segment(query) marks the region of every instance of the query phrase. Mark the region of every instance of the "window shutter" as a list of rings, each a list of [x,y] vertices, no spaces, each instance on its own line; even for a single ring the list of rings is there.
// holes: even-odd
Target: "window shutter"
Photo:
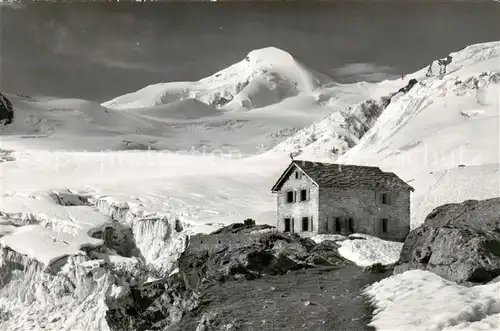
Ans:
[[[310,199],[310,190],[308,187],[306,190],[306,200],[309,201]]]
[[[297,192],[295,189],[293,192],[293,202],[296,202],[297,200]]]
[[[311,232],[312,230],[313,232],[313,216],[312,216],[308,219],[310,219],[310,227],[309,227]]]

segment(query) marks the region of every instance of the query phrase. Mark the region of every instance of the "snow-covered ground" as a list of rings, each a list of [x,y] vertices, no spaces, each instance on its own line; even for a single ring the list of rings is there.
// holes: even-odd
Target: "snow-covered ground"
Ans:
[[[376,308],[374,317],[371,325],[381,331],[397,331],[401,330],[410,331],[489,331],[500,330],[500,282],[472,287],[465,287],[446,280],[428,271],[412,270],[383,280],[368,287],[365,292],[372,300]]]
[[[99,105],[85,100],[62,100],[6,95],[16,107],[14,123],[2,129],[1,154],[0,244],[3,248],[0,271],[16,275],[0,292],[0,328],[9,330],[74,329],[106,330],[104,295],[120,295],[131,284],[174,270],[176,257],[184,249],[186,236],[196,232],[208,232],[226,224],[253,217],[258,223],[274,224],[276,204],[270,188],[289,161],[289,152],[303,153],[298,157],[361,164],[377,164],[384,170],[393,171],[416,188],[412,201],[412,222],[415,227],[431,209],[442,203],[460,201],[466,198],[485,198],[498,195],[498,125],[500,74],[500,42],[473,45],[455,54],[446,76],[425,77],[426,68],[405,78],[377,83],[336,84],[323,75],[313,72],[284,51],[273,48],[252,51],[246,59],[197,82],[174,82],[153,85]],[[340,241],[340,254],[360,265],[395,262],[400,246],[373,238]],[[386,109],[382,109],[380,100],[404,87],[411,77],[420,80],[408,93],[395,95]],[[129,280],[116,277],[124,270],[133,275]]]

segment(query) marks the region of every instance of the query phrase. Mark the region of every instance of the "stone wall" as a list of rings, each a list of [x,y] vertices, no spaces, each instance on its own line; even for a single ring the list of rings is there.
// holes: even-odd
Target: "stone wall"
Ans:
[[[277,193],[277,222],[276,226],[279,231],[285,231],[284,218],[292,218],[293,232],[302,232],[302,217],[312,217],[312,231],[308,232],[316,232],[318,229],[318,223],[319,209],[318,205],[319,197],[319,190],[315,183],[304,174],[302,174],[301,178],[295,178],[295,171],[302,171],[295,166],[295,169],[282,185],[280,192]],[[288,190],[294,190],[296,193],[296,201],[291,203],[286,202],[286,198]],[[300,201],[300,190],[307,189],[309,193],[307,201]],[[311,227],[311,221],[309,227]]]
[[[381,238],[395,240],[404,240],[410,229],[410,191],[376,191],[364,189],[345,189],[321,188],[319,194],[320,199],[319,208],[319,233],[337,233],[335,230],[335,219],[340,217],[341,229],[341,233],[349,233],[347,219],[352,218],[353,223],[352,227],[354,232],[363,233],[377,236]],[[390,204],[381,204],[381,193],[388,193]],[[387,229],[387,233],[382,233],[381,225],[383,217],[388,220]]]

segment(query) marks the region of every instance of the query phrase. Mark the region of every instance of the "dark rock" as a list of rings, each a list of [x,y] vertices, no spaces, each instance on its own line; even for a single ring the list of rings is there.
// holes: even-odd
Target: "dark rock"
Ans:
[[[249,226],[254,226],[255,224],[255,220],[251,219],[248,219],[244,220],[244,225]]]
[[[364,237],[354,235],[350,235],[348,238],[351,240],[366,240],[366,238]]]
[[[363,270],[366,272],[375,273],[385,273],[387,270],[386,266],[385,266],[380,263],[376,263],[372,265],[364,268]]]
[[[210,104],[213,106],[218,107],[222,107],[228,103],[232,100],[232,98],[230,99],[223,97],[218,97]]]
[[[211,233],[210,235],[221,234],[226,234],[247,233],[247,234],[251,232],[269,229],[273,229],[274,227],[269,225],[263,224],[265,225],[246,225],[243,223],[234,223],[219,229]]]
[[[12,104],[5,96],[0,93],[0,122],[4,121],[4,125],[7,125],[12,123],[14,118],[14,108]]]
[[[309,252],[311,256],[307,258],[306,261],[314,265],[321,265],[340,266],[351,265],[352,263],[344,259],[338,252],[338,248],[340,248],[340,245],[333,241],[329,240],[325,240],[311,248]]]
[[[112,331],[135,330],[161,330],[167,326],[178,322],[182,317],[185,312],[195,309],[199,304],[196,293],[191,292],[186,289],[182,280],[177,274],[167,279],[159,280],[131,288],[128,294],[123,297],[116,299],[107,297],[106,302],[109,308],[106,314],[106,320]]]
[[[414,85],[418,82],[416,79],[411,79],[406,86],[398,90],[398,93],[405,93],[405,94],[409,92]]]
[[[431,271],[446,279],[460,283],[486,283],[500,275],[500,197],[486,200],[468,200],[458,204],[447,204],[436,208],[427,216],[422,226],[412,231],[405,241],[399,260],[396,264],[395,273],[400,273],[412,269],[419,269]]]
[[[182,223],[179,219],[175,219],[175,231],[177,232],[181,232],[183,231],[183,227]]]

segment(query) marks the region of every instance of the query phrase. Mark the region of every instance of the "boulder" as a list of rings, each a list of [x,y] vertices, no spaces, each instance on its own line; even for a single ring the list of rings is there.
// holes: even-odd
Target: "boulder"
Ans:
[[[12,104],[5,96],[0,93],[0,122],[3,122],[5,126],[6,125],[11,124],[14,118],[14,108]]]
[[[422,226],[410,232],[403,246],[401,254],[394,271],[396,274],[412,269],[419,269],[431,271],[446,279],[460,283],[469,284],[487,283],[500,275],[500,197],[484,200],[468,200],[461,203],[443,205],[433,210],[426,218]]]

